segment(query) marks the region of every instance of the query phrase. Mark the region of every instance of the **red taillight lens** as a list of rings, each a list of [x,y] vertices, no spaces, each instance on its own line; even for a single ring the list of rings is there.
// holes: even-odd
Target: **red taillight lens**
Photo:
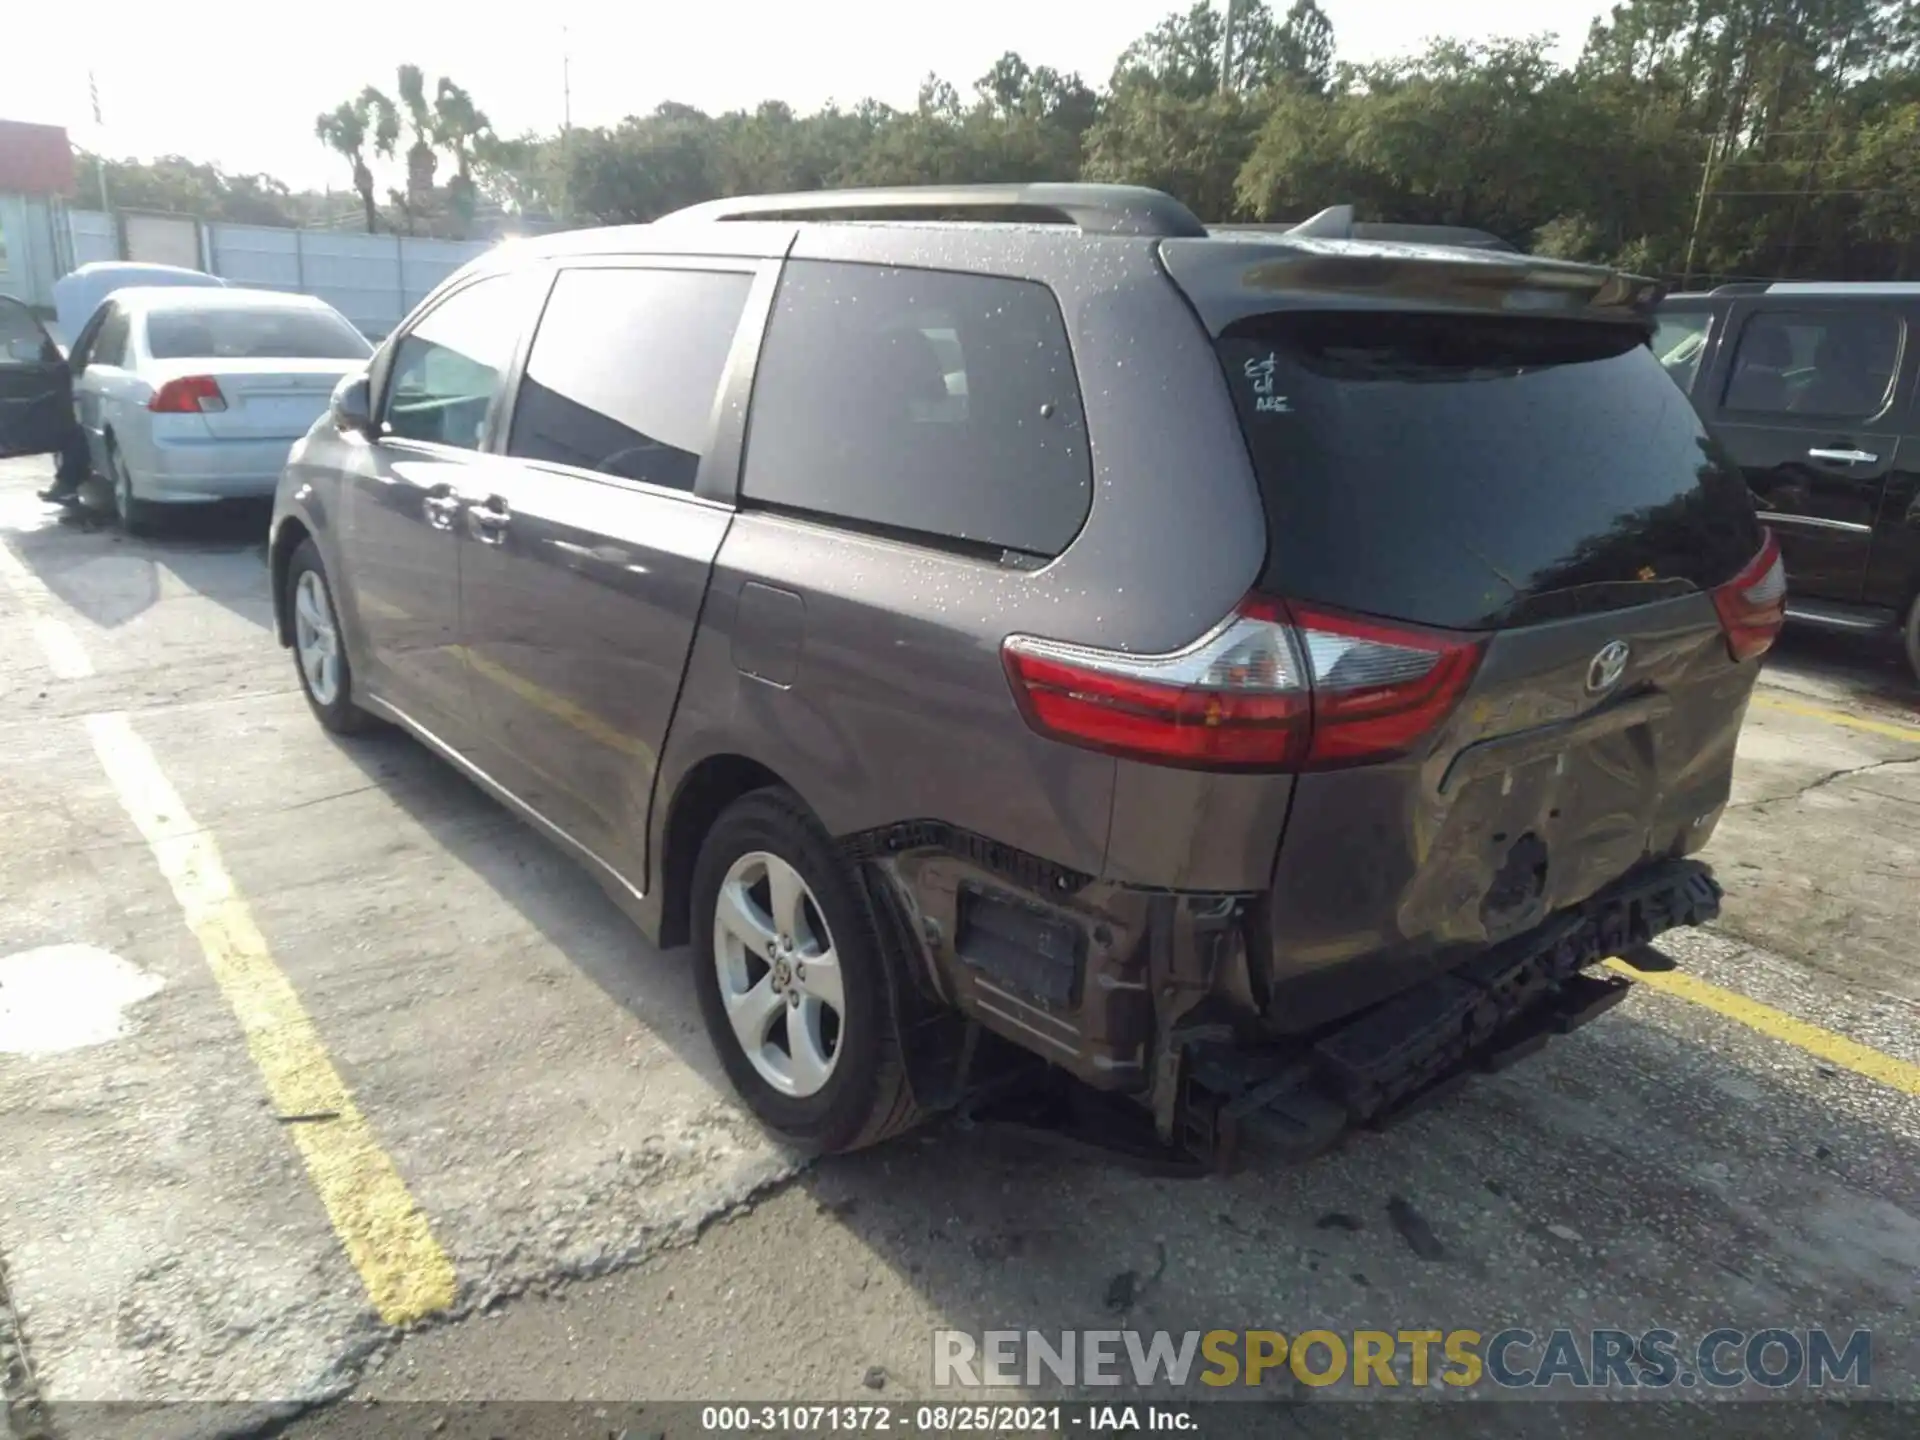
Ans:
[[[1297,606],[1293,609],[1313,677],[1314,726],[1308,768],[1329,768],[1402,754],[1438,726],[1459,701],[1479,664],[1480,642],[1462,635],[1345,616]]]
[[[1725,632],[1730,655],[1738,662],[1759,657],[1771,647],[1784,624],[1787,592],[1786,579],[1776,536],[1767,529],[1760,551],[1737,575],[1713,590],[1713,598]]]
[[[1044,734],[1100,750],[1204,768],[1291,768],[1307,753],[1311,700],[1303,661],[1281,608],[1255,599],[1194,645],[1170,654],[1142,656],[1020,637],[1009,638],[1002,650],[1013,688],[1030,723]]]
[[[1163,763],[1209,768],[1299,771],[1361,763],[1403,753],[1439,725],[1464,691],[1478,663],[1479,644],[1461,636],[1288,606],[1279,601],[1252,595],[1217,629],[1178,653],[1143,656],[1013,636],[1003,650],[1016,697],[1033,727],[1070,743]]]
[[[176,378],[163,383],[151,398],[148,405],[150,411],[162,413],[203,413],[224,411],[227,407],[224,396],[216,380],[211,376],[200,375]]]

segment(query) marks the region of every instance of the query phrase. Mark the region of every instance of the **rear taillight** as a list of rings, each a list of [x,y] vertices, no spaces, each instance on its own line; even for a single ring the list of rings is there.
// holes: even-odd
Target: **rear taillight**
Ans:
[[[151,397],[147,409],[161,413],[203,413],[224,411],[227,407],[224,395],[213,376],[199,375],[176,378],[164,382]]]
[[[1220,626],[1180,652],[1144,656],[1015,636],[1002,649],[1016,698],[1033,728],[1054,738],[1120,755],[1200,768],[1300,771],[1362,763],[1404,753],[1445,719],[1464,691],[1479,661],[1480,645],[1469,637],[1335,614],[1252,595]]]
[[[1785,622],[1787,586],[1778,543],[1771,530],[1766,531],[1761,549],[1741,571],[1713,591],[1713,598],[1725,632],[1729,651],[1735,662],[1760,657],[1770,648]]]
[[[1481,658],[1481,640],[1468,636],[1346,616],[1295,605],[1295,622],[1309,657],[1313,683],[1314,728],[1308,768],[1327,768],[1405,753],[1450,714],[1469,684]]]

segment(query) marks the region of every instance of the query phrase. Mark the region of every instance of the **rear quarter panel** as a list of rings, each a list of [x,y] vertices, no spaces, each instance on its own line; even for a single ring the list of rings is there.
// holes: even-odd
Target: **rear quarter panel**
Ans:
[[[767,765],[789,782],[839,836],[918,818],[943,821],[1088,875],[1100,875],[1114,844],[1129,856],[1128,871],[1149,880],[1171,840],[1110,836],[1114,826],[1115,760],[1037,736],[1019,714],[1000,659],[1000,644],[1014,633],[1137,651],[1173,650],[1207,632],[1245,595],[1265,556],[1265,538],[1256,486],[1216,358],[1196,318],[1161,270],[1150,243],[1035,231],[847,226],[802,231],[792,258],[969,270],[1047,283],[1062,308],[1085,409],[1094,483],[1087,519],[1075,540],[1043,569],[1022,571],[919,543],[856,533],[831,522],[742,509],[721,549],[661,773],[663,797],[706,755],[738,752]],[[747,675],[737,666],[735,620],[741,588],[751,580],[792,593],[804,618],[787,684]],[[1262,800],[1261,873],[1270,863],[1284,806]],[[1210,779],[1186,771],[1165,783],[1178,793]],[[1164,828],[1133,808],[1128,826]],[[658,838],[668,807],[656,803],[652,828]]]

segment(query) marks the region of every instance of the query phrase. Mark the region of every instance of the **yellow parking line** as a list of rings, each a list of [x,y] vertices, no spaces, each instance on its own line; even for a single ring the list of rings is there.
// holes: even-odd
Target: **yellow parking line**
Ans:
[[[1909,1095],[1920,1096],[1920,1065],[1901,1060],[1681,971],[1642,971],[1617,958],[1603,962],[1609,969],[1660,992],[1687,1000],[1821,1059]]]
[[[343,1245],[383,1322],[397,1326],[450,1307],[457,1289],[453,1267],[329,1057],[292,984],[277,965],[209,834],[197,825],[125,714],[98,714],[85,718],[93,744],[120,801],[146,840],[202,948],[214,978],[234,1011],[278,1116],[303,1118],[286,1126]]]
[[[1769,709],[1821,720],[1840,726],[1920,744],[1920,728],[1853,715],[1849,713],[1802,702],[1777,698],[1772,695],[1755,693],[1752,703]]]

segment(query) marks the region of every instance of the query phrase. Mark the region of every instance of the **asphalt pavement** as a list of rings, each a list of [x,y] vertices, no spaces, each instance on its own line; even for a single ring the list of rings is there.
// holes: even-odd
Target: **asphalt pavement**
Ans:
[[[802,1167],[733,1106],[699,1024],[687,952],[648,948],[584,873],[404,735],[338,742],[313,723],[272,634],[260,513],[200,515],[145,541],[62,519],[33,499],[44,465],[0,463],[0,1337],[16,1429],[145,1435],[314,1407],[289,1433],[320,1433],[341,1397],[432,1409],[460,1400],[933,1399],[933,1333],[941,1329],[1395,1330],[1871,1329],[1875,1396],[1920,1399],[1920,711],[1895,660],[1865,644],[1793,635],[1770,661],[1743,736],[1734,800],[1708,853],[1730,892],[1720,923],[1664,942],[1674,961],[1604,1019],[1394,1129],[1297,1168],[1258,1154],[1225,1178],[1162,1180],[951,1122],[859,1156]],[[1469,1433],[1483,1407],[1439,1404],[1426,1431]],[[1281,1368],[1259,1393],[1325,1399]]]

